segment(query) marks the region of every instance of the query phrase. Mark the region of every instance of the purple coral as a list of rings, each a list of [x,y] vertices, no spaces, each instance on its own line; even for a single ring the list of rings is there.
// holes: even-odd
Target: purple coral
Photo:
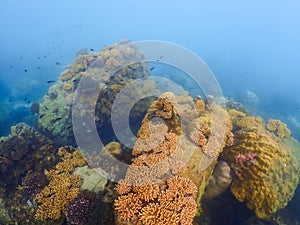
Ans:
[[[41,172],[29,172],[22,180],[22,185],[24,192],[25,195],[31,200],[42,190],[44,186],[46,186],[48,182],[46,176]]]
[[[90,210],[90,201],[80,196],[78,196],[70,202],[67,208],[66,213],[66,217],[68,224],[75,225],[84,225],[87,221]]]

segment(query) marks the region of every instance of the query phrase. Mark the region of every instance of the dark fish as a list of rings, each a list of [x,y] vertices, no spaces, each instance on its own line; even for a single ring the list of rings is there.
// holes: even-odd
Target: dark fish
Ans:
[[[47,110],[48,110],[50,109],[46,106],[43,107]]]
[[[94,52],[94,49],[92,48],[90,48],[90,51]]]
[[[42,57],[46,58],[48,56],[45,55]]]
[[[57,121],[62,119],[62,117],[58,117],[57,119],[56,117],[54,121]]]
[[[10,66],[11,70],[13,67],[11,64]]]
[[[37,59],[41,59],[40,58],[38,55]]]
[[[27,101],[29,99],[26,97],[25,96],[24,101]]]
[[[26,68],[25,67],[24,72],[27,72],[29,70]]]
[[[12,102],[12,99],[7,100],[10,102]]]
[[[39,70],[40,68],[38,65],[37,69]]]
[[[21,55],[20,59],[22,60],[23,58]]]
[[[47,83],[54,83],[56,81],[54,80],[48,80]]]
[[[60,65],[60,62],[57,62],[54,64],[59,65]]]
[[[164,56],[163,54],[162,56],[158,57],[160,58],[156,60],[157,62],[161,60]]]
[[[27,104],[30,104],[32,102],[29,100],[28,99]]]
[[[148,70],[151,71],[156,68],[154,67],[152,67]]]
[[[39,114],[39,118],[43,118],[45,114],[41,114],[40,116]]]
[[[67,127],[65,128],[68,129],[72,128],[72,125],[71,125]]]

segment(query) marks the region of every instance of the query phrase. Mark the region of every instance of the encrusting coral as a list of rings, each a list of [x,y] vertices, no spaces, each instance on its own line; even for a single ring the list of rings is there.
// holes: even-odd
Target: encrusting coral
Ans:
[[[279,120],[273,119],[269,119],[267,124],[266,125],[266,129],[270,131],[275,133],[278,137],[282,138],[285,137],[289,137],[290,135],[290,130],[286,127],[288,126]]]
[[[76,166],[84,166],[86,162],[81,153],[77,150],[70,154],[67,147],[61,147],[58,152],[58,154],[62,159],[63,161],[58,163],[54,169],[45,172],[46,175],[50,183],[36,196],[35,200],[38,204],[35,216],[37,220],[43,221],[47,219],[57,220],[64,214],[68,206],[69,202],[73,200],[79,193],[79,188],[81,184],[81,180],[80,176],[72,174]]]
[[[293,196],[298,183],[299,173],[296,162],[288,148],[278,137],[266,130],[263,121],[258,117],[253,117],[245,114],[230,110],[229,115],[235,115],[233,118],[235,129],[235,140],[233,146],[228,148],[223,152],[223,156],[229,163],[234,172],[235,177],[231,186],[231,191],[238,201],[245,202],[250,209],[254,209],[257,216],[264,219],[270,219],[275,214],[278,209],[284,208]]]

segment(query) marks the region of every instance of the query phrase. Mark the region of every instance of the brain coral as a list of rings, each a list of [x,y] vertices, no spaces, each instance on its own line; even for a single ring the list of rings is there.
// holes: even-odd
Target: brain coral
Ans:
[[[296,162],[290,153],[288,147],[280,142],[280,139],[271,133],[264,129],[264,125],[262,121],[256,117],[252,117],[244,115],[240,119],[236,120],[235,127],[243,127],[235,132],[235,140],[234,145],[225,150],[223,156],[229,163],[235,174],[235,178],[231,187],[231,191],[239,202],[245,202],[250,209],[254,209],[257,216],[264,219],[270,219],[277,210],[285,207],[294,194],[295,189],[298,183],[299,173]]]

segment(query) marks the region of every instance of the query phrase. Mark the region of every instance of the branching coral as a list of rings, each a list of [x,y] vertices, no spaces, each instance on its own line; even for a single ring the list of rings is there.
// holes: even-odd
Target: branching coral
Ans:
[[[116,187],[119,197],[115,202],[115,208],[121,220],[134,224],[139,223],[136,221],[142,221],[142,224],[191,224],[197,210],[196,198],[198,189],[192,180],[181,175],[185,169],[182,160],[184,147],[180,144],[178,135],[171,131],[181,132],[177,113],[174,107],[176,100],[174,95],[170,93],[165,93],[154,104],[149,110],[144,119],[132,152],[133,158],[132,163],[128,168],[124,179],[120,180]],[[155,117],[159,117],[165,121],[165,124],[158,121],[151,121]]]
[[[194,217],[198,211],[199,203],[208,179],[218,155],[222,150],[225,145],[230,146],[232,142],[231,124],[229,119],[224,122],[224,116],[219,122],[223,121],[224,128],[221,133],[215,132],[212,140],[208,140],[212,136],[211,128],[218,127],[218,121],[213,122],[209,119],[214,118],[220,119],[220,115],[227,115],[223,108],[213,104],[215,115],[211,116],[211,112],[208,112],[204,102],[197,102],[197,110],[191,110],[195,106],[193,100],[191,105],[188,100],[192,100],[187,96],[176,96],[169,92],[163,94],[152,104],[143,120],[142,125],[138,133],[138,138],[134,146],[132,153],[133,158],[132,163],[128,168],[125,176],[116,186],[116,190],[120,196],[115,201],[115,209],[121,222],[128,224],[192,224]],[[219,146],[214,149],[215,153],[213,158],[207,161],[203,157],[204,149],[200,150],[200,147],[207,147],[207,142],[222,141],[219,145],[211,143],[210,147]],[[191,130],[190,126],[186,126],[187,121],[193,121],[194,119],[198,125],[194,133]],[[199,145],[199,135],[200,129],[206,141],[203,144]],[[204,168],[199,167],[203,160],[207,162]],[[191,142],[189,138],[194,139],[198,146]],[[191,149],[196,151],[189,156]]]
[[[59,219],[65,211],[70,201],[72,201],[79,193],[79,188],[81,184],[81,178],[77,175],[73,175],[72,173],[77,166],[82,166],[86,164],[85,160],[82,155],[78,150],[72,153],[69,153],[67,148],[63,147],[59,149],[58,154],[62,159],[63,161],[57,164],[55,168],[45,173],[50,183],[36,196],[35,200],[38,204],[37,210],[35,215],[37,220],[43,221],[49,218],[55,220]]]

